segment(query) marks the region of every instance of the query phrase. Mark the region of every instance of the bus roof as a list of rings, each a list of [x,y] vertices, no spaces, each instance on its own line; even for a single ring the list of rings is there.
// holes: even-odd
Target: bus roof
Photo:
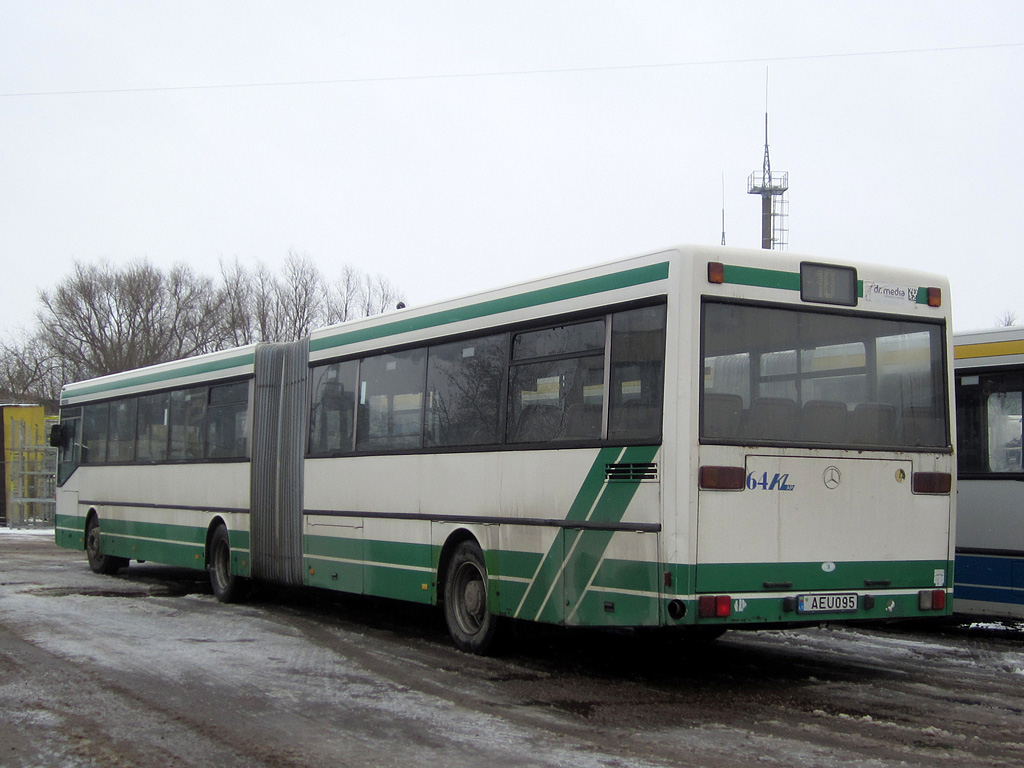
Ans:
[[[954,334],[954,348],[955,368],[989,367],[1024,363],[1024,326],[1010,326],[969,332],[959,332]]]

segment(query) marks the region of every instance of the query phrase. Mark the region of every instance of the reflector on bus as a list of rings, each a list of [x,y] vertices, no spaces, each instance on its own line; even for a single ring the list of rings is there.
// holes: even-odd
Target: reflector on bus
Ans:
[[[746,471],[744,467],[724,466],[708,466],[700,466],[699,475],[699,487],[703,489],[726,490],[742,490],[745,486]]]
[[[919,494],[948,495],[951,491],[951,474],[942,472],[914,472],[912,476],[912,493]]]

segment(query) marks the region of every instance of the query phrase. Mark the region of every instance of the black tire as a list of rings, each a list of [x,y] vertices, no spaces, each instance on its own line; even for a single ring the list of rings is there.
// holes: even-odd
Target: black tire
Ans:
[[[109,575],[116,573],[120,568],[127,566],[129,561],[124,558],[102,554],[101,547],[100,527],[98,517],[92,516],[87,523],[85,537],[85,548],[89,567],[94,573]]]
[[[218,601],[226,603],[237,602],[244,596],[244,579],[231,573],[231,563],[229,537],[226,528],[220,524],[214,531],[211,537],[208,555],[208,570],[211,587],[214,595]]]
[[[456,647],[469,653],[484,654],[493,642],[499,618],[488,611],[487,600],[488,579],[483,554],[476,542],[466,540],[458,544],[447,566],[444,591],[444,614],[449,633]]]

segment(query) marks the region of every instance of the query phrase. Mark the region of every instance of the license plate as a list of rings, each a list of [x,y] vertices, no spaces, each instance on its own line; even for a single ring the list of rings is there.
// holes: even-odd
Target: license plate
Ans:
[[[854,612],[858,610],[858,595],[854,593],[831,593],[829,594],[810,594],[798,596],[798,604],[797,609],[798,613],[848,612]]]

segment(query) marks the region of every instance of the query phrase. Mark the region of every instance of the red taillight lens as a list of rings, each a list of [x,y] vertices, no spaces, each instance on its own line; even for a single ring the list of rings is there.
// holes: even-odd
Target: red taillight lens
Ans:
[[[923,494],[948,495],[951,491],[951,477],[950,473],[933,472],[914,472],[912,476],[912,493]]]
[[[929,287],[927,290],[927,302],[930,307],[941,307],[941,289],[937,287]]]
[[[698,604],[698,614],[700,618],[710,618],[715,616],[715,597],[710,595],[704,595],[699,597]]]
[[[701,466],[699,470],[699,487],[703,489],[732,490],[742,490],[745,486],[746,473],[744,467],[720,466]]]
[[[932,608],[935,610],[941,610],[945,609],[946,601],[946,592],[943,590],[934,590],[932,596]]]
[[[700,618],[726,618],[730,616],[731,612],[731,597],[727,595],[701,595],[698,600],[698,613]]]
[[[731,597],[727,595],[716,596],[716,617],[723,618],[730,616],[731,612]]]
[[[720,262],[708,262],[708,283],[721,284],[725,283],[724,274],[724,264]]]

